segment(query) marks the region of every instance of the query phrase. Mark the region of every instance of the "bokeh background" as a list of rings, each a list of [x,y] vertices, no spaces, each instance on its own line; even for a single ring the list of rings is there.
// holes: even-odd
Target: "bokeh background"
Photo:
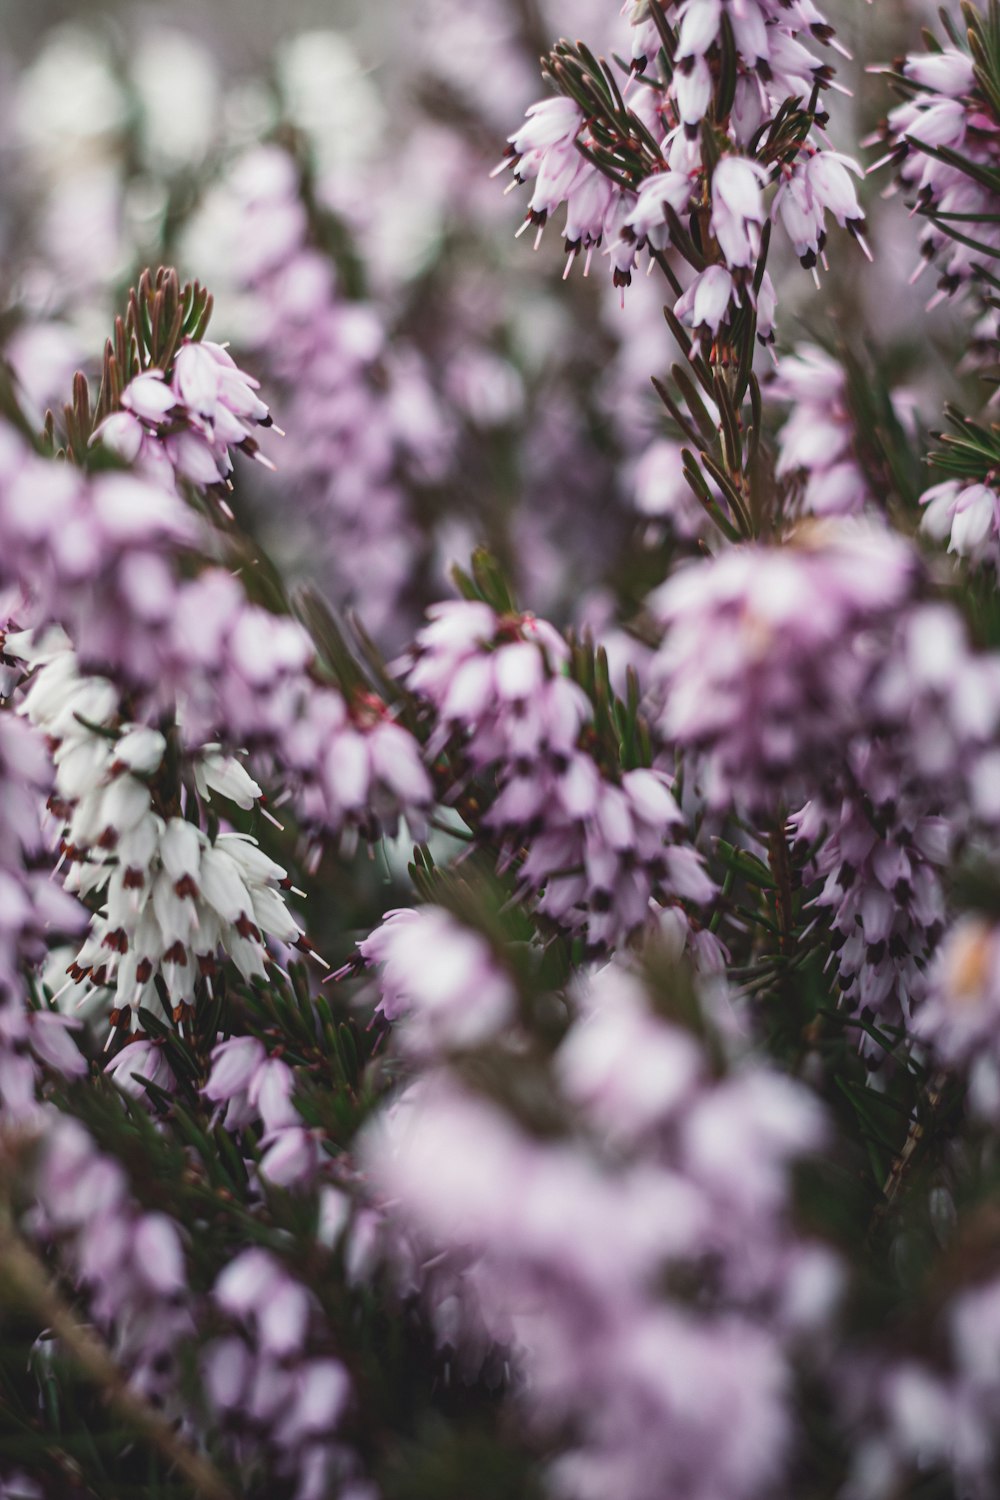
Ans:
[[[622,49],[624,31],[616,0],[412,0],[403,4],[173,5],[31,4],[6,0],[0,73],[0,338],[35,416],[66,397],[76,367],[92,373],[127,289],[143,266],[169,262],[210,285],[218,303],[213,328],[263,381],[287,438],[270,452],[278,471],[242,488],[243,519],[287,573],[316,582],[337,606],[356,611],[387,650],[406,637],[427,601],[447,589],[449,567],[486,542],[511,571],[523,602],[564,622],[609,630],[632,614],[669,550],[697,545],[697,527],[649,380],[673,359],[657,284],[633,285],[622,303],[599,256],[588,279],[577,264],[566,281],[559,225],[549,227],[538,250],[516,236],[525,197],[489,175],[528,104],[543,93],[537,57],[560,34],[584,36],[596,49]],[[785,345],[823,335],[868,350],[906,405],[933,427],[944,396],[955,394],[956,322],[946,311],[926,323],[932,276],[907,284],[918,259],[916,229],[898,200],[883,202],[886,172],[865,184],[877,261],[870,267],[847,239],[834,245],[819,288],[795,263],[778,263]],[[828,8],[853,62],[837,59],[844,92],[832,96],[831,140],[869,165],[878,153],[860,146],[892,102],[886,81],[869,68],[913,45],[933,8],[919,0],[841,0]]]

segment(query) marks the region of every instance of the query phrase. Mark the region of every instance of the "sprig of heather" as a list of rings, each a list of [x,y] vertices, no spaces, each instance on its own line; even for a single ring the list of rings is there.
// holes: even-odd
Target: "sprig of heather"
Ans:
[[[93,408],[87,380],[79,374],[74,384],[73,401],[64,408],[59,423],[53,413],[47,413],[45,437],[50,448],[61,441],[68,455],[82,466],[90,461],[90,449],[103,447],[171,492],[180,481],[223,497],[233,469],[232,448],[273,467],[261,452],[254,431],[274,425],[267,407],[256,393],[260,383],[237,367],[225,347],[204,338],[212,311],[212,297],[197,282],[181,285],[175,270],[161,266],[154,275],[146,271],[130,291],[125,316],[116,318],[114,336],[105,345],[98,396]]]
[[[121,721],[118,689],[110,680],[80,674],[68,642],[52,636],[18,647],[33,670],[19,709],[45,736],[55,763],[55,790],[49,804],[56,822],[67,889],[89,900],[95,909],[88,938],[69,968],[71,978],[110,991],[112,1024],[130,1026],[132,1013],[140,1009],[182,1016],[200,992],[210,996],[219,953],[233,961],[245,980],[267,977],[265,935],[282,944],[298,944],[303,934],[285,905],[286,872],[259,849],[255,840],[234,832],[206,833],[196,820],[213,795],[247,810],[257,807],[262,792],[239,761],[207,745],[180,767],[177,748],[160,729]]]
[[[252,435],[256,427],[273,425],[268,409],[255,393],[259,383],[236,366],[224,347],[211,341],[185,341],[176,353],[170,373],[150,367],[130,380],[119,397],[121,410],[105,418],[94,431],[91,443],[101,443],[144,475],[171,488],[181,480],[203,489],[226,484],[233,469],[231,448],[238,448],[271,468],[273,464],[260,452]]]
[[[813,5],[686,3],[640,0],[629,5],[630,83],[619,83],[612,65],[597,60],[583,44],[560,43],[543,65],[557,96],[531,108],[525,125],[510,138],[507,161],[518,180],[534,182],[526,223],[541,230],[561,205],[567,206],[566,239],[570,260],[601,247],[610,259],[616,284],[626,287],[643,250],[664,270],[675,291],[675,318],[711,343],[737,344],[741,325],[748,322],[766,342],[772,335],[775,293],[765,267],[771,227],[780,226],[805,266],[815,268],[825,252],[828,213],[863,243],[864,218],[851,177],[862,173],[856,163],[831,149],[817,132],[828,120],[821,98],[833,80],[833,68],[815,52],[833,44],[833,31]],[[677,278],[684,262],[695,274],[684,287]]]
[[[939,446],[928,455],[931,472],[946,476],[923,493],[919,502],[926,508],[920,526],[935,541],[947,543],[947,548],[971,568],[985,568],[1000,571],[1000,492],[996,486],[1000,457],[1000,426],[987,413],[975,420],[954,404],[946,405],[947,428],[936,434]]]
[[[925,53],[910,54],[885,72],[905,101],[890,112],[876,139],[888,148],[887,160],[895,167],[896,183],[925,224],[920,241],[920,259],[914,279],[932,262],[939,270],[938,288],[927,307],[978,288],[988,304],[998,248],[997,214],[1000,209],[1000,173],[996,165],[996,145],[1000,122],[1000,62],[994,45],[996,14],[992,0],[986,12],[971,4],[962,6],[964,27],[942,10],[940,16],[948,36],[944,45],[927,31]]]
[[[456,806],[472,818],[477,835],[499,845],[501,865],[513,864],[520,890],[534,898],[537,913],[586,938],[594,950],[612,947],[654,920],[664,908],[705,909],[715,890],[688,838],[669,774],[648,763],[623,764],[617,741],[610,756],[602,753],[594,705],[569,671],[572,650],[549,623],[515,611],[501,613],[480,598],[438,604],[417,637],[404,675],[409,690],[432,707],[435,715],[428,748],[431,757],[442,757]],[[691,939],[711,947],[707,932]]]
[[[944,928],[946,917],[944,878],[956,836],[947,818],[929,810],[941,804],[928,797],[901,792],[892,758],[882,744],[861,743],[850,752],[848,782],[839,800],[818,796],[791,816],[789,827],[793,856],[802,861],[805,882],[820,885],[810,904],[828,916],[832,931],[830,962],[835,971],[842,1005],[867,1021],[876,1021],[879,1027],[908,1029],[928,992],[927,969]],[[858,1046],[875,1061],[885,1051],[861,1030]]]

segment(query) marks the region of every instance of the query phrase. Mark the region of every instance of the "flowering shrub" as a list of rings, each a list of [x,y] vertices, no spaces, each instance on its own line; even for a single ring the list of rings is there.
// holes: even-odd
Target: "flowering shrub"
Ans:
[[[380,76],[332,31],[286,36],[267,79],[227,79],[223,58],[144,12],[119,28],[49,31],[5,98],[0,427],[0,1495],[338,1500],[966,1500],[1000,1486],[1000,1178],[1000,426],[996,422],[1000,7],[966,3],[922,33],[918,3],[882,11],[788,0],[585,1],[424,0],[395,19]],[[568,20],[593,42],[552,40]]]

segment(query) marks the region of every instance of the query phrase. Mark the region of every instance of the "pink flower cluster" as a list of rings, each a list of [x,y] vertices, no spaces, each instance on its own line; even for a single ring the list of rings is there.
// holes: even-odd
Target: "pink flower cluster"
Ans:
[[[790,828],[798,851],[816,850],[805,872],[808,879],[823,881],[814,905],[829,912],[834,932],[834,963],[845,1004],[881,1024],[908,1025],[926,993],[926,967],[944,927],[946,909],[941,875],[951,853],[952,830],[946,818],[929,814],[925,802],[901,792],[895,769],[876,745],[861,744],[850,757],[849,787],[839,805],[827,808],[820,801],[810,802],[790,819]]]
[[[684,818],[672,794],[670,777],[656,768],[635,768],[611,778],[586,746],[593,711],[584,691],[566,674],[569,646],[550,624],[530,616],[501,617],[484,602],[456,601],[437,605],[416,640],[406,679],[410,690],[431,703],[437,720],[429,748],[433,756],[453,745],[475,775],[489,774],[496,784],[482,822],[499,840],[508,860],[525,850],[516,870],[521,888],[536,895],[538,913],[584,935],[595,950],[610,946],[655,919],[659,907],[688,902],[700,907],[711,901],[715,889],[693,847],[685,841]]]
[[[777,1476],[790,1434],[787,1404],[792,1349],[827,1318],[835,1299],[839,1273],[827,1252],[790,1240],[785,1212],[789,1164],[822,1140],[822,1121],[804,1090],[763,1069],[739,1067],[722,1079],[707,1078],[700,1049],[688,1033],[652,1015],[641,983],[625,966],[611,964],[576,997],[583,1012],[555,1059],[548,1095],[565,1120],[559,1133],[532,1135],[506,1112],[456,1079],[434,1070],[407,1090],[366,1136],[364,1158],[374,1189],[388,1201],[391,1218],[452,1269],[433,1284],[433,1306],[461,1360],[462,1334],[452,1322],[456,1305],[470,1308],[469,1338],[482,1345],[480,1319],[518,1371],[519,1407],[528,1428],[542,1435],[568,1427],[575,1436],[549,1475],[556,1494],[648,1500],[668,1489],[693,1497],[749,1497],[768,1492]],[[670,1270],[711,1264],[714,1293],[697,1307],[669,1294]]]
[[[305,1127],[292,1099],[296,1084],[295,1072],[278,1056],[269,1056],[259,1038],[241,1035],[220,1042],[213,1051],[211,1072],[203,1090],[204,1097],[219,1109],[227,1131],[239,1131],[258,1124],[262,1126],[260,1176],[282,1187],[307,1186],[315,1180],[319,1163],[319,1142]]]
[[[173,1419],[181,1415],[177,1402],[178,1349],[191,1339],[196,1327],[189,1288],[184,1235],[179,1225],[163,1212],[144,1212],[133,1199],[125,1172],[117,1160],[101,1152],[93,1138],[76,1120],[50,1112],[46,1119],[35,1183],[36,1201],[29,1221],[33,1238],[54,1246],[64,1267],[87,1293],[95,1322],[113,1338],[116,1354],[133,1388],[166,1407]]]
[[[632,71],[642,75],[643,86],[626,90],[627,120],[615,128],[625,132],[614,176],[595,161],[602,148],[599,132],[571,91],[530,107],[525,124],[509,138],[508,160],[518,181],[533,183],[526,224],[542,227],[563,204],[566,208],[566,245],[570,258],[602,246],[611,261],[616,285],[627,286],[641,250],[660,257],[673,246],[697,272],[673,308],[681,322],[714,337],[744,309],[753,312],[762,341],[772,338],[776,292],[766,269],[756,273],[766,225],[779,224],[805,266],[814,268],[824,252],[829,214],[861,240],[864,220],[852,177],[862,175],[858,165],[810,134],[772,160],[766,155],[767,132],[788,100],[808,100],[829,85],[834,70],[810,49],[830,44],[833,34],[815,6],[692,0],[660,6],[661,21],[653,20],[646,0],[630,6]],[[707,213],[714,244],[705,256],[692,251],[671,227]],[[726,36],[735,40],[736,89],[726,107],[715,104]],[[707,117],[727,139],[728,150],[714,163],[703,161],[700,130]],[[659,59],[665,38],[677,30],[666,76],[659,78]],[[769,205],[764,192],[778,186]],[[628,160],[639,152],[641,167]]]
[[[931,52],[907,56],[902,68],[903,78],[912,89],[912,96],[889,113],[885,136],[903,190],[915,196],[915,206],[929,218],[921,238],[922,267],[934,260],[940,266],[939,290],[932,303],[963,290],[982,272],[991,272],[1000,241],[996,220],[997,196],[974,170],[994,168],[1000,124],[976,81],[973,59],[952,45]],[[955,154],[970,165],[967,172],[946,154]],[[958,234],[949,234],[949,224],[957,222]]]
[[[664,738],[698,754],[704,793],[711,806],[721,811],[732,803],[760,810],[774,807],[797,786],[814,784],[822,766],[837,762],[854,735],[870,724],[871,684],[878,662],[878,640],[885,640],[898,612],[911,596],[917,579],[916,559],[902,539],[873,522],[805,523],[785,546],[772,548],[751,544],[731,548],[714,559],[682,568],[652,596],[651,606],[665,626],[665,637],[652,666],[655,694],[662,705],[658,722]]]
[[[847,375],[838,361],[815,345],[798,345],[794,353],[784,355],[775,373],[767,381],[768,394],[774,401],[791,405],[789,416],[778,434],[777,477],[791,481],[796,487],[797,510],[820,516],[857,514],[874,507],[876,499],[854,451],[855,430],[848,404]]]
[[[186,341],[174,356],[169,382],[164,372],[153,367],[132,379],[121,394],[121,410],[110,414],[95,431],[92,442],[101,442],[147,477],[172,491],[178,479],[202,489],[226,483],[234,467],[230,449],[236,448],[268,465],[253,435],[256,428],[273,425],[268,409],[255,393],[260,383],[238,368],[224,347],[209,341]]]
[[[294,1486],[295,1500],[323,1500],[335,1485],[337,1494],[351,1496],[356,1458],[339,1439],[338,1429],[353,1396],[350,1376],[342,1361],[329,1354],[311,1352],[310,1344],[330,1337],[314,1298],[274,1254],[262,1249],[247,1249],[236,1256],[221,1273],[211,1293],[216,1307],[233,1324],[233,1332],[213,1340],[203,1352],[203,1374],[208,1395],[228,1432],[237,1460],[251,1473],[262,1452],[268,1456],[270,1472]]]

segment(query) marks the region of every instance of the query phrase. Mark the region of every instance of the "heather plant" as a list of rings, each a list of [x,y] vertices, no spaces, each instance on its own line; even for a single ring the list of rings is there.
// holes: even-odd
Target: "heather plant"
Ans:
[[[1000,50],[997,2],[896,17],[908,54],[848,56],[875,11],[796,0],[638,0],[585,6],[594,41],[552,41],[557,7],[442,1],[407,19],[385,98],[334,33],[288,37],[267,80],[230,87],[208,50],[141,31],[54,36],[28,72],[12,115],[0,447],[0,1494],[35,1500],[77,1495],[316,1500],[763,1500],[958,1500],[995,1494],[1000,1478],[1000,1254],[996,1133],[1000,1109],[1000,449],[994,407]],[[917,331],[858,311],[886,259],[939,279]],[[58,155],[58,82],[75,70],[86,105],[68,158]],[[887,218],[864,181],[867,167],[911,215]],[[866,66],[880,124],[848,97]],[[198,104],[173,121],[168,77]],[[531,103],[531,67],[540,50],[547,95]]]

